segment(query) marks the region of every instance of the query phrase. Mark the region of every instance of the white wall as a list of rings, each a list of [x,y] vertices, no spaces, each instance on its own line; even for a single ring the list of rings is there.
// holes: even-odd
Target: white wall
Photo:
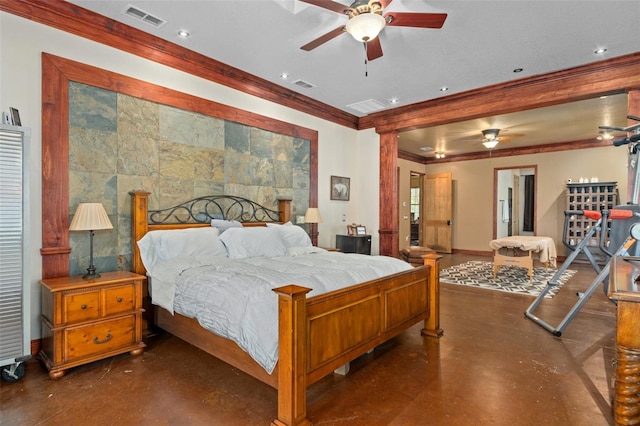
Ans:
[[[565,191],[567,178],[576,182],[581,176],[598,177],[600,182],[613,181],[618,183],[621,204],[626,204],[627,184],[627,148],[610,146],[588,149],[485,159],[480,160],[430,164],[423,167],[425,174],[452,173],[453,187],[453,215],[452,226],[453,250],[490,251],[489,243],[493,238],[493,181],[495,168],[521,168],[537,165],[536,211],[537,235],[551,237],[555,240],[559,255],[566,254],[562,245],[562,232],[564,221],[564,211],[567,207]],[[401,174],[408,174],[406,168],[416,164],[409,162],[401,162]],[[595,132],[599,123],[594,123]],[[413,167],[412,170],[419,170],[419,167]]]
[[[31,231],[29,244],[31,256],[31,314],[31,339],[40,338],[40,292],[38,281],[42,276],[40,251],[42,239],[41,171],[41,53],[45,52],[94,66],[269,117],[317,130],[319,134],[319,205],[324,221],[319,227],[319,246],[335,247],[335,234],[344,231],[346,222],[342,222],[342,215],[346,215],[346,221],[366,223],[370,232],[377,237],[378,169],[378,136],[372,131],[358,132],[265,100],[249,95],[114,49],[4,12],[0,12],[0,111],[8,111],[10,106],[19,109],[23,126],[31,128],[30,196],[31,204]],[[329,201],[329,175],[347,176],[351,178],[351,202]],[[377,252],[377,238],[371,250]]]

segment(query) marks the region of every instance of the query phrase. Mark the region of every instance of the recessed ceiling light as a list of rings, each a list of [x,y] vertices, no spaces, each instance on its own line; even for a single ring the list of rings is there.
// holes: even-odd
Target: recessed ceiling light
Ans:
[[[392,98],[390,101],[391,104],[395,104],[399,103],[399,99],[395,98]]]
[[[608,50],[605,48],[600,48],[596,50],[593,52],[596,54],[602,54],[606,52]]]
[[[187,38],[191,35],[190,34],[187,30],[179,30],[177,33],[179,37],[186,38]]]
[[[423,151],[428,152],[433,150],[433,148],[429,146],[426,146],[418,148]]]
[[[288,73],[284,72],[280,74],[280,78],[285,80],[289,78],[291,76]]]
[[[441,87],[440,90],[441,92],[445,92],[449,90],[449,88],[445,86]]]
[[[512,71],[515,73],[519,73],[523,71],[523,68],[517,68]]]

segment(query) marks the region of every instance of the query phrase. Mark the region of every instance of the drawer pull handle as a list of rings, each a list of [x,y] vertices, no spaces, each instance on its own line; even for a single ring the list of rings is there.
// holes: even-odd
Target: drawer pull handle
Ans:
[[[96,344],[103,344],[108,342],[111,340],[112,336],[111,334],[107,334],[105,339],[103,340],[98,340],[98,336],[94,337],[93,342]]]
[[[123,300],[123,298],[119,297],[117,299],[118,304],[119,302],[120,304]]]
[[[87,309],[87,305],[86,304],[82,304],[84,305],[81,305],[81,309]]]

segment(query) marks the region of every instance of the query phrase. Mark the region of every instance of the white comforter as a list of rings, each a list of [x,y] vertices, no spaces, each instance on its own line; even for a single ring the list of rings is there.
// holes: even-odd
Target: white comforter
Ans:
[[[274,370],[278,358],[277,295],[271,289],[289,284],[295,284],[312,288],[309,297],[413,268],[409,263],[391,257],[341,253],[318,250],[318,252],[299,256],[261,257],[236,260],[224,257],[199,257],[171,259],[156,265],[150,275],[153,302],[172,312],[177,312],[188,317],[197,319],[204,328],[234,341],[270,373]]]

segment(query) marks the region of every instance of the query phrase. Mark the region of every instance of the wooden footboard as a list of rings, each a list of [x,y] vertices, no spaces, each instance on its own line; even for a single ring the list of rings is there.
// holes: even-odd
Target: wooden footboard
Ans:
[[[311,423],[306,419],[306,388],[335,369],[374,348],[420,321],[424,321],[423,335],[442,336],[442,331],[439,327],[439,255],[426,255],[425,266],[351,287],[307,299],[308,288],[292,285],[274,289],[279,297],[279,351],[278,374],[278,417],[272,425],[303,425]]]

